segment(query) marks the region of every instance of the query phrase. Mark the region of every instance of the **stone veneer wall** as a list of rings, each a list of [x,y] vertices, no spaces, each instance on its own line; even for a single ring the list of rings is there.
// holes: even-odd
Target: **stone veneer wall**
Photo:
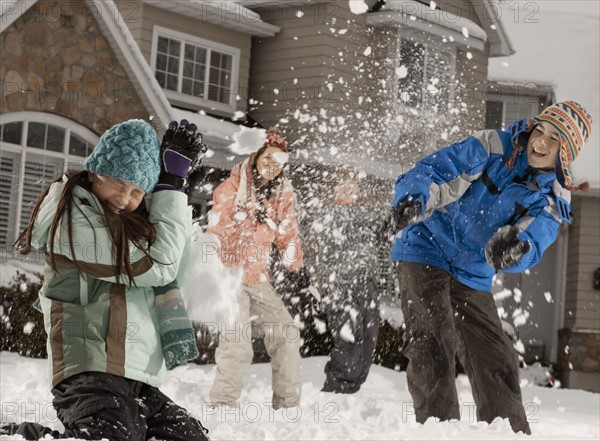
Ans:
[[[580,373],[587,374],[589,380],[579,385],[583,388],[591,390],[595,392],[600,392],[600,333],[591,333],[574,331],[568,328],[559,329],[559,340],[558,369],[560,373],[560,379],[564,386],[569,387],[577,386],[570,380],[574,373]]]
[[[0,80],[2,87],[0,114],[25,110],[50,112],[75,120],[99,134],[115,124],[131,118],[140,118],[148,120],[149,114],[136,90],[137,86],[127,75],[98,25],[99,12],[90,10],[81,2],[72,0],[65,2],[40,0],[0,35]]]

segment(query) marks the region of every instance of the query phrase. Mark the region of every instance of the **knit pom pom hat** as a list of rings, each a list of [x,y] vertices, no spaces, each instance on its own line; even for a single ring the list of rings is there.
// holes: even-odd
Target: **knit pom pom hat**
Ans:
[[[561,138],[561,144],[556,172],[559,180],[564,187],[570,190],[578,188],[573,186],[571,175],[567,166],[576,158],[591,134],[592,118],[580,104],[572,101],[564,101],[552,105],[548,107],[539,115],[533,118],[534,124],[544,121],[552,125],[558,132]]]
[[[273,127],[268,130],[265,145],[273,146],[279,148],[283,153],[288,153],[288,144],[281,132],[278,128]]]
[[[103,134],[93,151],[84,161],[83,168],[93,173],[127,181],[140,187],[147,193],[152,191],[158,181],[160,170],[159,154],[160,146],[158,138],[153,128],[145,121],[138,119],[133,119],[113,126]]]

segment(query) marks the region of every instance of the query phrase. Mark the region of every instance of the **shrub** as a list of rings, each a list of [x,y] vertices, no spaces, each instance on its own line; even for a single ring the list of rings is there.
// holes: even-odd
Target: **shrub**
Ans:
[[[34,308],[33,304],[38,298],[38,293],[42,284],[42,274],[36,274],[40,281],[32,282],[26,274],[17,272],[10,285],[0,287],[0,313],[1,317],[0,326],[0,350],[16,352],[23,356],[38,358],[47,357],[46,344],[46,333],[44,329],[43,314]]]

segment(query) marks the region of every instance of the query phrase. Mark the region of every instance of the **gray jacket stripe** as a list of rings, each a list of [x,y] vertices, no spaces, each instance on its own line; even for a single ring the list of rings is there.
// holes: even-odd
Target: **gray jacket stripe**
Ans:
[[[552,196],[547,196],[547,201],[548,199],[549,205],[545,207],[544,206],[544,210],[550,214],[558,223],[561,223],[561,221],[558,210],[558,206],[557,206],[556,202]]]
[[[502,141],[497,131],[495,130],[485,130],[481,131],[475,132],[472,136],[479,140],[489,154],[497,154],[501,155],[504,153],[504,149]]]
[[[563,199],[568,203],[570,204],[571,202],[571,192],[568,190],[562,187],[558,181],[554,180],[552,184],[553,184],[553,191],[555,195]]]
[[[425,210],[426,211],[423,220],[429,217],[435,209],[438,209],[458,200],[467,190],[470,186],[472,182],[481,177],[482,172],[474,175],[469,175],[464,173],[450,181],[442,184],[432,183],[429,187],[429,198]]]
[[[524,216],[515,224],[520,232],[522,232],[526,230],[531,224],[535,219],[535,217],[529,216]]]

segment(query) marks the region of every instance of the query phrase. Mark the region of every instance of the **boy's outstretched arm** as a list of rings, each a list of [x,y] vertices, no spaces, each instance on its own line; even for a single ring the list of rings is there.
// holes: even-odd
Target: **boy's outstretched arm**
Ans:
[[[411,200],[420,203],[420,212],[415,221],[421,221],[429,217],[433,211],[458,200],[470,186],[472,182],[481,177],[490,158],[494,155],[504,155],[504,146],[499,132],[495,130],[484,130],[476,133],[462,141],[444,148],[418,161],[413,168],[398,178],[395,185],[395,196],[392,206],[396,207],[403,202]]]

